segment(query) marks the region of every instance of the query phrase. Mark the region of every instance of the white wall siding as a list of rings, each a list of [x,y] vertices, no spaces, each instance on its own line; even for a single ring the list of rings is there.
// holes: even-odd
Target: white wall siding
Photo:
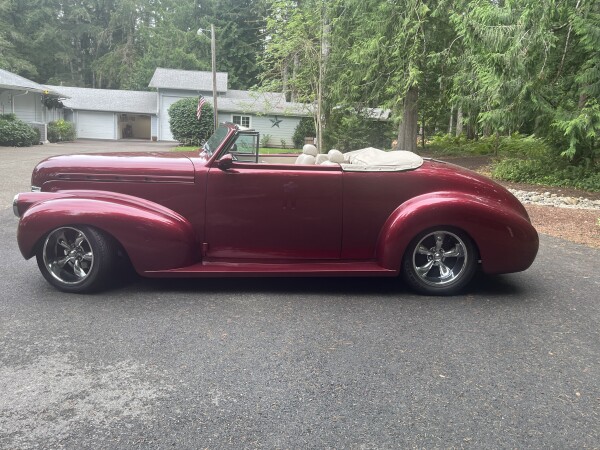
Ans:
[[[28,93],[24,95],[16,93],[12,93],[12,100],[14,104],[14,112],[18,118],[26,122],[42,122],[42,110],[43,106],[41,102],[41,94],[33,93]],[[8,113],[13,112],[9,110]]]
[[[261,116],[256,116],[250,115],[251,119],[250,127],[260,132],[261,138],[265,135],[270,135],[269,146],[278,147],[282,146],[281,140],[285,139],[287,148],[293,148],[294,146],[292,138],[295,130],[301,119],[298,117],[267,115]],[[221,121],[232,121],[232,115],[242,115],[238,113],[221,112],[219,117]],[[276,120],[280,120],[277,126],[272,122]]]

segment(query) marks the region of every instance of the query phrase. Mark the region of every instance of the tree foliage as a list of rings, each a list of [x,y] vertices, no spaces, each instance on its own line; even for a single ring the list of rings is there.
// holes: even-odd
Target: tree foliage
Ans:
[[[369,0],[0,0],[0,66],[42,83],[111,88],[145,89],[156,67],[210,70],[210,39],[195,32],[216,25],[218,70],[229,72],[230,88],[245,89],[260,84],[263,89],[284,92],[289,100],[314,104],[317,140],[335,146],[349,129],[367,132],[378,124],[362,120],[376,108],[389,109],[401,148],[415,149],[419,130],[425,138],[441,132],[462,133],[470,140],[488,136],[510,136],[516,132],[542,137],[551,145],[556,159],[565,159],[568,164],[597,165],[600,151],[600,3],[596,0],[549,0],[541,4],[524,0]],[[352,138],[346,145],[359,145],[361,140]]]

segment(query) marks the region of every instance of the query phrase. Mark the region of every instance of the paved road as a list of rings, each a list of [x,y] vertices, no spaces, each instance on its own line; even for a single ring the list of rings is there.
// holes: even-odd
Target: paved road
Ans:
[[[148,280],[134,278],[110,292],[91,296],[66,295],[53,290],[39,275],[34,261],[23,261],[15,245],[15,218],[4,208],[0,218],[0,448],[144,448],[233,448],[340,448],[357,449],[462,447],[471,448],[599,448],[600,444],[600,299],[599,251],[542,236],[540,255],[529,271],[497,277],[480,277],[464,295],[445,299],[414,296],[395,280],[360,279]]]

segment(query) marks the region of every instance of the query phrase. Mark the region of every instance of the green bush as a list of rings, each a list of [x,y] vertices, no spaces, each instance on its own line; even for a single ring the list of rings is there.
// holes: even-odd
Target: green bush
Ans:
[[[16,118],[15,114],[5,114],[0,116],[0,146],[5,146],[24,147],[38,144],[40,140],[39,131],[30,126],[24,122]]]
[[[62,119],[48,123],[48,140],[53,143],[57,142],[68,141],[72,141],[76,139],[76,134],[75,125]]]
[[[265,147],[265,148],[269,147],[269,142],[272,136],[269,134],[263,134],[262,136],[261,134],[260,141],[261,147]]]
[[[494,136],[482,137],[477,140],[468,140],[463,134],[457,137],[449,134],[439,134],[433,137],[428,148],[436,153],[448,156],[455,155],[499,155],[513,157],[523,156],[536,157],[543,155],[550,151],[550,148],[545,141],[534,136],[526,136],[516,133],[510,136]]]
[[[507,181],[567,187],[573,187],[593,191],[600,191],[600,167],[596,164],[586,164],[573,165],[562,159],[552,158],[550,153],[534,159],[506,158],[495,163],[491,174],[496,178]]]
[[[316,135],[314,119],[309,117],[303,117],[300,121],[296,127],[292,138],[295,148],[302,148],[304,145],[305,137],[315,137]]]
[[[169,121],[171,132],[174,138],[184,145],[197,146],[201,146],[212,135],[214,126],[214,118],[213,107],[206,101],[202,107],[202,111],[200,121],[198,121],[196,116],[198,101],[196,97],[180,99],[169,107]]]

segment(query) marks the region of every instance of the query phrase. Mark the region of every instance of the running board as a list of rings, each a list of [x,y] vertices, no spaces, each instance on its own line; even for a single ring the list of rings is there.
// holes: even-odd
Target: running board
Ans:
[[[378,277],[385,276],[392,277],[397,275],[398,271],[383,268],[375,262],[367,261],[359,261],[357,262],[313,262],[307,263],[303,262],[293,263],[238,263],[216,262],[204,262],[181,268],[156,271],[145,271],[144,275],[150,277],[334,277],[367,276]]]

